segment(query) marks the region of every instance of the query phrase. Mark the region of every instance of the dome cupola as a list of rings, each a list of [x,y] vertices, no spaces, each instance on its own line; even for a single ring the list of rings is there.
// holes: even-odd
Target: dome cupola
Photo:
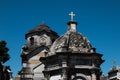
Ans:
[[[77,32],[76,26],[77,28],[77,23],[74,19],[73,21],[73,17],[76,15],[72,13],[74,12],[71,12],[69,15],[71,16],[71,20],[67,23],[68,27],[68,31],[62,36],[55,40],[55,41],[51,47],[50,49],[50,53],[47,54],[49,55],[53,55],[57,52],[70,52],[68,51],[73,52],[86,53],[90,53],[94,52],[94,51],[88,39],[81,34],[82,33]]]
[[[41,47],[42,46],[46,46],[44,47],[50,48],[52,44],[59,36],[58,34],[49,28],[50,27],[43,23],[37,26],[33,29],[29,31],[28,32],[25,36],[26,41],[27,40],[25,45],[24,45],[22,49],[24,50],[22,51],[26,51],[24,52],[29,51],[30,52],[37,48]]]

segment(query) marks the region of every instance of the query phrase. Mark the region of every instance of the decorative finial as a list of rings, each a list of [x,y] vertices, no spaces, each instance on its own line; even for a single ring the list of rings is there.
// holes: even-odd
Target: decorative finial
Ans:
[[[68,14],[71,16],[71,21],[75,20],[72,18],[76,15],[72,12]]]

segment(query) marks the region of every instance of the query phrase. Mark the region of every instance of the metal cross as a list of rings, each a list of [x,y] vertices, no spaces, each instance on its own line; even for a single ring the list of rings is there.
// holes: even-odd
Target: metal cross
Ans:
[[[71,21],[73,21],[73,17],[76,15],[72,12],[68,14],[71,16]]]

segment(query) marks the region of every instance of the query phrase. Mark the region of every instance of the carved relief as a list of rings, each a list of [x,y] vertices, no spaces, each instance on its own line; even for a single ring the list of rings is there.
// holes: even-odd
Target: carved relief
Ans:
[[[41,36],[40,37],[40,45],[46,45],[47,40],[46,39],[48,38],[43,35]]]
[[[92,47],[88,40],[83,36],[80,34],[76,32],[71,32],[69,33],[70,32],[67,33],[63,36],[59,38],[56,40],[51,48],[52,51],[50,52],[55,51],[53,52],[58,52],[63,50],[63,47],[67,52],[67,50],[71,51],[75,52],[73,51],[83,52],[84,53],[89,52]]]

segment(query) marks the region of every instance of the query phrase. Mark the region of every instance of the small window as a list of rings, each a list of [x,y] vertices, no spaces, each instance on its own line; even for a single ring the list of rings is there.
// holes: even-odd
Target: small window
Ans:
[[[34,37],[31,37],[30,40],[30,44],[33,45],[34,45]]]

